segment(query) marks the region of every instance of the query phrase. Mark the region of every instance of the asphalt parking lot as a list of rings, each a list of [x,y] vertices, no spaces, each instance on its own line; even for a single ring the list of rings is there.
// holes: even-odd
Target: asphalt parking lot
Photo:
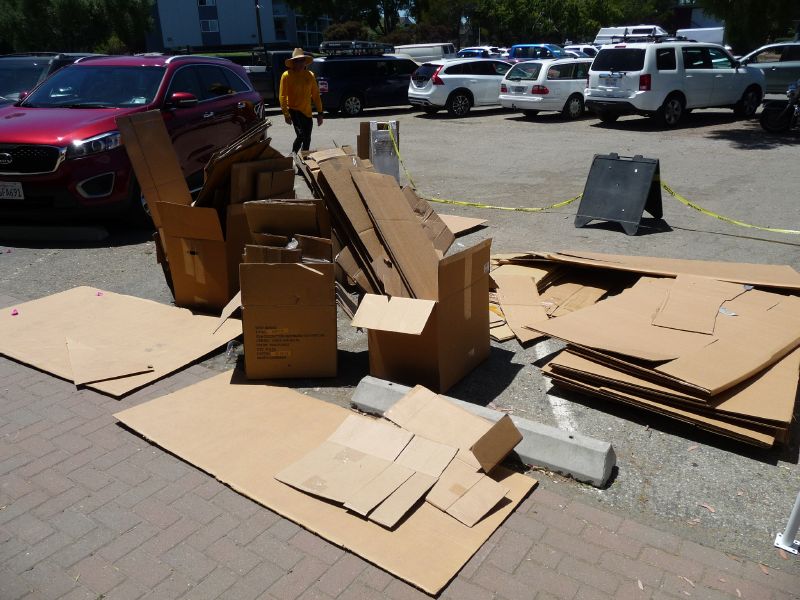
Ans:
[[[728,110],[695,110],[679,128],[665,132],[643,117],[626,117],[607,127],[590,117],[568,123],[547,112],[533,119],[497,109],[478,109],[460,120],[403,109],[365,111],[363,120],[399,120],[401,152],[409,172],[422,195],[508,207],[545,207],[581,194],[594,154],[640,155],[659,159],[662,180],[683,196],[714,213],[763,227],[800,230],[796,167],[800,136],[775,136],[763,132],[756,121],[737,121]],[[535,364],[558,348],[548,341],[524,349],[512,341],[493,345],[492,358],[449,392],[451,396],[497,407],[525,417],[614,443],[618,468],[607,489],[599,490],[549,473],[538,473],[544,487],[636,518],[713,547],[800,574],[800,567],[781,558],[771,546],[776,532],[783,529],[800,485],[797,430],[789,447],[757,451],[668,421],[615,406],[598,407],[582,397],[552,388]],[[742,262],[788,264],[800,270],[800,237],[730,224],[691,209],[663,193],[664,220],[645,219],[638,236],[626,236],[616,224],[595,223],[578,230],[573,224],[577,203],[535,214],[437,204],[438,211],[488,219],[488,227],[456,241],[464,246],[491,237],[494,252],[573,249],[604,252]],[[0,240],[0,293],[27,300],[83,284],[167,302],[171,299],[146,232],[112,228],[104,241],[63,240],[63,231],[20,233],[11,223],[4,223]],[[299,387],[336,402],[346,403],[357,380],[367,373],[366,337],[340,318],[341,375],[333,382],[298,382]],[[355,143],[358,119],[330,118],[313,132],[312,145],[318,148]],[[294,134],[276,110],[271,110],[273,147],[288,154]],[[230,368],[222,355],[205,361],[212,368]],[[12,233],[28,240],[9,240]]]

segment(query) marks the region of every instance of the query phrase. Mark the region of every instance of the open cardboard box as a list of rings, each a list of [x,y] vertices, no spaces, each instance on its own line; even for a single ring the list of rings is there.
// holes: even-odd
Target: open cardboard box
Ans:
[[[185,180],[161,115],[159,111],[149,111],[119,118],[117,122],[138,181],[152,214],[169,267],[177,306],[219,312],[238,291],[238,268],[245,245],[251,241],[244,210],[241,205],[229,205],[222,215],[215,208],[192,206],[191,194]]]
[[[374,376],[411,385],[419,384],[443,393],[488,357],[489,350],[488,277],[491,240],[486,240],[473,247],[439,260],[437,266],[437,290],[435,296],[429,299],[392,297],[369,294],[365,295],[352,322],[353,326],[368,329],[370,373]]]

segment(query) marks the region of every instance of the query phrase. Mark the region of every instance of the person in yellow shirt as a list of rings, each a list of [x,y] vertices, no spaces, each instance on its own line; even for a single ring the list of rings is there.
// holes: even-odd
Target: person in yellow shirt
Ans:
[[[310,56],[306,56],[301,48],[295,48],[291,57],[284,62],[288,69],[281,75],[279,94],[281,107],[286,123],[294,126],[296,136],[292,148],[292,152],[297,153],[300,149],[309,150],[313,126],[312,111],[312,99],[317,112],[317,123],[320,127],[323,123],[323,109],[318,86],[314,74],[306,68],[314,59]]]

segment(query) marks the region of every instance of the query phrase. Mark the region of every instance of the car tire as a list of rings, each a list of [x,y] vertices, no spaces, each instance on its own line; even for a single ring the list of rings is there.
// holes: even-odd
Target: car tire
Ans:
[[[454,92],[448,99],[446,107],[450,116],[455,117],[463,117],[467,115],[471,109],[472,103],[468,94],[464,92]]]
[[[522,112],[525,118],[532,118],[538,115],[539,111],[537,110],[523,110]]]
[[[788,109],[786,102],[767,103],[759,118],[761,127],[766,131],[772,133],[782,133],[789,130],[791,125],[792,111]]]
[[[132,176],[131,191],[129,195],[127,213],[125,217],[125,222],[137,228],[142,228],[153,229],[154,226],[151,212],[136,178]]]
[[[685,104],[683,99],[680,95],[673,93],[668,96],[656,113],[656,117],[662,125],[668,128],[672,128],[676,127],[683,117]]]
[[[561,112],[562,119],[574,120],[583,116],[584,110],[584,104],[583,99],[580,94],[574,94],[568,98]]]
[[[431,115],[438,113],[439,109],[439,107],[431,106],[426,106],[422,108],[424,109],[423,110],[426,114]]]
[[[341,110],[344,116],[353,117],[357,116],[363,112],[363,99],[357,94],[347,94],[344,98],[341,104]]]
[[[734,112],[735,116],[746,119],[753,118],[757,110],[761,103],[761,90],[756,86],[751,86],[746,89],[741,98],[734,106]]]
[[[605,112],[597,112],[597,116],[602,123],[608,124],[616,122],[619,116],[618,114]]]

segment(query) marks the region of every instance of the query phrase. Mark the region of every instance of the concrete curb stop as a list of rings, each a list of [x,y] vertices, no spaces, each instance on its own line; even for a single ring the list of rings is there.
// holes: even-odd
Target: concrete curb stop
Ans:
[[[567,432],[520,417],[509,415],[524,437],[515,449],[521,460],[526,464],[543,467],[597,487],[602,487],[607,483],[616,461],[616,455],[610,443],[576,433]],[[370,376],[366,376],[358,384],[351,400],[352,405],[363,412],[380,416],[412,388]],[[498,421],[505,413],[460,400],[448,397],[453,402],[475,414],[492,421]]]

